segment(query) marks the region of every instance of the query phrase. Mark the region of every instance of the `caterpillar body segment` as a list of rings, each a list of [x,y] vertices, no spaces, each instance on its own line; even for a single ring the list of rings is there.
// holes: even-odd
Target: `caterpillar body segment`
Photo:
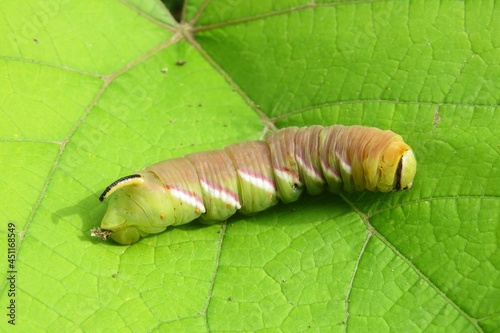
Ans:
[[[130,244],[149,234],[162,232],[166,227],[184,224],[198,218],[208,222],[225,220],[238,211],[245,214],[258,212],[277,204],[278,199],[286,203],[296,201],[304,190],[313,195],[321,193],[327,188],[331,192],[367,190],[385,192],[410,188],[416,171],[416,161],[411,149],[400,136],[392,132],[369,127],[336,125],[331,127],[316,126],[299,128],[291,127],[273,132],[263,141],[252,141],[233,144],[221,150],[202,152],[160,162],[147,167],[135,174],[120,179],[109,185],[100,197],[101,201],[109,197],[109,205],[100,227],[92,229],[92,235],[105,239],[110,237],[121,244]]]

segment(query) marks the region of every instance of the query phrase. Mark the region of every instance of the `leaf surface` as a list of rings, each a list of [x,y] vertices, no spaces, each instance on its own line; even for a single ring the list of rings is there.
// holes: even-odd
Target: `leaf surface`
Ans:
[[[0,5],[0,89],[0,166],[2,189],[0,254],[8,255],[9,222],[15,225],[17,259],[12,270],[7,259],[0,262],[0,272],[5,275],[0,300],[4,313],[0,329],[11,329],[8,305],[15,300],[16,328],[21,331],[232,331],[386,331],[425,332],[438,331],[494,332],[500,329],[500,253],[498,245],[500,225],[500,3],[493,1],[474,2],[388,1],[187,1],[182,10],[182,23],[178,24],[159,1],[55,1],[9,1]],[[254,216],[236,215],[224,223],[207,226],[194,222],[144,239],[129,247],[90,238],[89,229],[99,225],[107,205],[98,203],[99,193],[114,180],[161,160],[259,138],[273,128],[314,125],[357,124],[394,130],[414,149],[419,167],[412,190],[404,192],[306,196],[295,204],[277,206]]]

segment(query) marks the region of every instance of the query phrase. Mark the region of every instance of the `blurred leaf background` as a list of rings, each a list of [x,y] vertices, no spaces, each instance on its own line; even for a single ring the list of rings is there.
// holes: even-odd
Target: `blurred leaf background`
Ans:
[[[277,1],[199,0],[167,3],[180,19],[179,24],[162,2],[153,0],[23,1],[0,3],[0,172],[1,176],[0,271],[5,275],[0,298],[3,331],[187,331],[191,332],[296,331],[383,331],[428,332],[437,331],[494,332],[500,329],[499,229],[500,215],[500,3],[496,1]],[[418,170],[413,189],[404,193],[306,196],[296,204],[279,206],[251,217],[236,215],[225,223],[206,226],[196,222],[145,238],[130,247],[91,239],[89,229],[100,224],[106,204],[99,204],[98,195],[113,180],[160,160],[262,137],[268,129],[311,125],[356,124],[390,129],[402,135],[417,154]],[[9,297],[7,223],[15,223],[17,243],[15,297]],[[16,326],[10,326],[7,307],[13,298],[16,305]]]

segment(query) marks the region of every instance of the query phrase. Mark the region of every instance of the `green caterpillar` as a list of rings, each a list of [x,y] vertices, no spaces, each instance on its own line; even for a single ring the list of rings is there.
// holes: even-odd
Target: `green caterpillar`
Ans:
[[[147,167],[135,174],[118,179],[106,188],[100,197],[100,201],[110,197],[109,205],[100,227],[92,229],[92,235],[104,239],[111,238],[121,244],[131,244],[148,235],[162,232],[169,226],[182,225],[200,217],[208,222],[225,220],[238,211],[244,214],[259,212],[276,204],[279,200],[288,203],[296,201],[304,190],[313,195],[321,193],[326,187],[332,192],[365,190],[385,192],[411,188],[416,170],[416,161],[412,150],[398,134],[369,127],[336,125],[332,126],[290,127],[276,131],[267,136],[265,141],[252,141],[234,144],[219,150],[191,154],[184,157],[167,160]]]

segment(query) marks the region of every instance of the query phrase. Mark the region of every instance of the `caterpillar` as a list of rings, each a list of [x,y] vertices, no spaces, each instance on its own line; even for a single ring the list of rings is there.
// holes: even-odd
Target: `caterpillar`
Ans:
[[[109,204],[100,227],[91,229],[91,234],[104,240],[109,237],[121,244],[131,244],[148,235],[162,232],[169,226],[181,225],[199,218],[206,223],[226,220],[237,211],[246,214],[258,212],[275,205],[280,200],[286,203],[295,202],[304,190],[314,196],[327,189],[334,193],[365,190],[385,192],[411,188],[416,171],[416,160],[412,150],[400,136],[389,130],[384,131],[373,127],[335,125],[326,127],[316,125],[309,127],[288,127],[271,133],[262,141],[252,141],[233,144],[222,149],[191,154],[153,164],[134,174],[118,179],[107,187],[98,199],[102,201],[109,197]]]

